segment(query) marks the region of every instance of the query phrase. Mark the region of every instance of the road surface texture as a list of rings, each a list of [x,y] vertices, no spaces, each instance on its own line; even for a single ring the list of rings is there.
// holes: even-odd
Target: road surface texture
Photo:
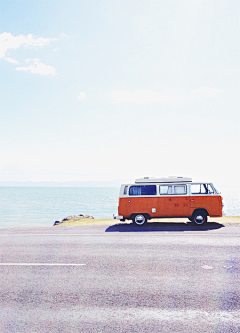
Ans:
[[[146,226],[139,227],[124,223],[111,226],[97,226],[68,228],[64,227],[0,229],[0,333],[17,333],[83,332],[140,332],[229,333],[240,333],[240,227],[232,224],[225,226],[218,223],[208,223],[206,227],[195,227],[188,223],[150,223]]]

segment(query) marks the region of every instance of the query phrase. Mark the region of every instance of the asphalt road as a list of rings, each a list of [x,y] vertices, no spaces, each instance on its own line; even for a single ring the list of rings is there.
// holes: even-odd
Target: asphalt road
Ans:
[[[84,332],[177,332],[192,333],[205,332],[240,333],[240,228],[236,225],[223,226],[217,223],[210,223],[205,227],[193,227],[189,224],[152,223],[145,227],[135,227],[131,225],[99,226],[70,228],[58,227],[23,229],[0,229],[0,333],[17,333]]]

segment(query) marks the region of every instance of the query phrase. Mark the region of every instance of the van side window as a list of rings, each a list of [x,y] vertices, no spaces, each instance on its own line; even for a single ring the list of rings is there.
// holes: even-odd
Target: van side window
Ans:
[[[208,189],[206,185],[207,184],[191,184],[191,193],[194,194],[208,194]]]
[[[162,185],[164,186],[160,186],[160,195],[184,195],[188,192],[187,191],[186,185],[176,185],[172,186]]]
[[[174,194],[179,195],[183,195],[187,193],[186,185],[177,185],[172,187],[174,187],[173,195]]]
[[[172,186],[162,185],[164,186],[160,186],[160,195],[165,195],[172,194]]]
[[[148,185],[144,186],[145,185],[141,186],[131,186],[129,190],[129,195],[156,195],[156,185]]]
[[[128,186],[125,186],[124,189],[124,195],[128,194],[127,193]]]

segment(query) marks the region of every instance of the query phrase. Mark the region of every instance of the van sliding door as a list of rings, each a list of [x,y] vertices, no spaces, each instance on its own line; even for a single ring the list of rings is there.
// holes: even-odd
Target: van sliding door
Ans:
[[[159,209],[159,216],[162,217],[185,217],[190,216],[190,207],[189,196],[187,193],[187,186],[185,185],[160,185]]]

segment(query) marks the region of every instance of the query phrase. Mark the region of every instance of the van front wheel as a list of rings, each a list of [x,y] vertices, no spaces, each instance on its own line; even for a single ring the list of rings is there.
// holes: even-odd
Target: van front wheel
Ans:
[[[207,221],[207,214],[205,212],[201,211],[197,211],[195,212],[194,212],[192,216],[192,220],[195,224],[200,225],[205,224]]]
[[[146,223],[147,221],[147,219],[145,215],[141,214],[137,214],[133,216],[132,220],[134,224],[138,225],[142,225]]]

